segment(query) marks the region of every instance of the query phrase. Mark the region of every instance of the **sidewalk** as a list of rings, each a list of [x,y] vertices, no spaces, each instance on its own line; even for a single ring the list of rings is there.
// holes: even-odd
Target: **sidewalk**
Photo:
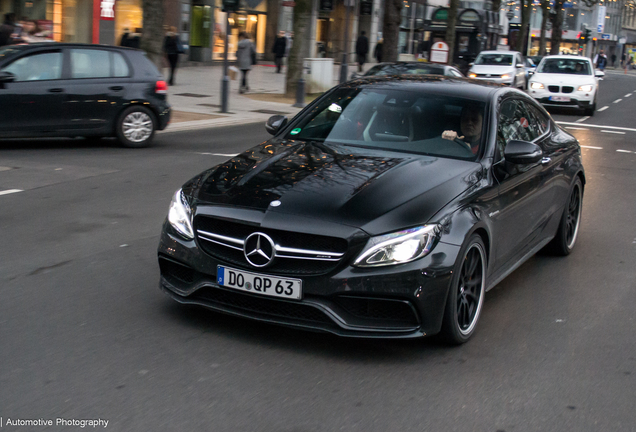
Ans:
[[[265,122],[270,116],[278,114],[292,117],[301,109],[292,106],[296,100],[284,98],[286,70],[285,66],[279,75],[272,63],[263,62],[254,66],[248,75],[249,93],[239,94],[240,75],[236,80],[230,81],[230,88],[228,96],[228,113],[221,113],[221,89],[223,65],[189,66],[178,68],[175,77],[175,85],[168,88],[168,100],[172,107],[171,122],[163,133],[195,129],[261,122]],[[338,84],[340,65],[334,65],[334,85]],[[352,64],[349,68],[349,74],[358,68]],[[169,76],[169,69],[163,69],[164,76]],[[314,96],[308,95],[305,100],[307,104]],[[365,64],[365,70],[373,66],[374,64]]]

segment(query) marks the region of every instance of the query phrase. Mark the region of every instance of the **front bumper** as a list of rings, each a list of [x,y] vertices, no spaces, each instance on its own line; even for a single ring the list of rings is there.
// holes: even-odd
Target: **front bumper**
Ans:
[[[532,97],[545,106],[560,107],[584,109],[589,107],[594,104],[595,96],[595,90],[591,92],[583,92],[576,90],[568,93],[560,92],[552,92],[547,89],[530,89],[528,92]]]
[[[345,261],[330,273],[322,275],[302,276],[303,295],[301,300],[289,300],[237,291],[220,286],[216,282],[217,264],[238,268],[236,264],[223,262],[203,252],[194,241],[186,241],[174,233],[169,224],[165,224],[158,250],[161,273],[160,288],[170,297],[179,303],[199,305],[219,312],[265,322],[308,330],[327,332],[342,336],[372,338],[409,338],[435,334],[440,330],[454,263],[459,250],[458,246],[439,243],[430,255],[414,262],[403,265],[364,270],[351,267]],[[263,274],[277,275],[264,269]],[[254,272],[253,267],[241,269]]]
[[[497,77],[485,77],[478,75],[477,77],[473,77],[472,79],[500,84],[507,85],[512,85],[512,84],[514,80],[514,76],[505,78]]]

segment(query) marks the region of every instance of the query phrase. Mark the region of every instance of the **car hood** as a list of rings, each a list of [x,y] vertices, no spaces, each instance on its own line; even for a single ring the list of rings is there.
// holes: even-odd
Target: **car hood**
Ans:
[[[271,140],[203,173],[184,186],[184,192],[195,199],[195,205],[199,207],[238,208],[266,213],[271,220],[272,213],[301,216],[306,220],[314,219],[323,222],[336,223],[374,231],[376,225],[412,226],[426,222],[448,203],[478,181],[481,164],[473,162],[326,143]],[[206,212],[214,213],[214,209],[207,208]]]
[[[470,72],[481,74],[488,74],[499,75],[507,73],[511,73],[516,69],[512,66],[508,66],[486,65],[473,65],[470,70]]]
[[[596,78],[590,75],[557,74],[551,73],[535,73],[531,78],[531,82],[539,82],[544,84],[565,85],[577,86],[589,84],[596,84]]]

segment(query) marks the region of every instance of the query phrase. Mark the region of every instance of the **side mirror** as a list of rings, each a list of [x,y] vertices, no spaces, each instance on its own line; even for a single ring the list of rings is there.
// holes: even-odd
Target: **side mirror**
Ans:
[[[288,121],[287,117],[282,115],[274,115],[268,119],[265,125],[267,132],[274,136],[278,131],[286,125]]]
[[[0,83],[12,82],[14,81],[16,77],[13,73],[4,71],[2,72],[0,72]]]
[[[507,143],[504,152],[504,156],[505,160],[515,164],[528,164],[537,162],[542,159],[543,155],[542,149],[536,144],[526,141],[512,140]]]
[[[529,71],[528,72],[529,75],[534,75],[535,73],[535,71],[531,70]]]
[[[605,72],[604,71],[596,70],[595,73],[595,77],[598,78],[604,78],[605,74]]]
[[[475,64],[472,62],[467,65],[470,67],[471,67]]]
[[[524,68],[525,66],[523,64],[519,63],[515,66],[518,68]]]

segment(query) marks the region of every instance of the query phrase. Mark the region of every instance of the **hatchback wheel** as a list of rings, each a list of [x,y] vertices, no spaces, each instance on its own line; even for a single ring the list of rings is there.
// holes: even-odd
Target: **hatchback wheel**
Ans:
[[[154,114],[148,109],[142,106],[131,106],[122,112],[117,125],[117,137],[124,146],[136,148],[148,146],[153,138],[155,130],[155,125]]]
[[[573,249],[576,241],[580,224],[582,209],[583,190],[580,178],[577,178],[575,181],[564,209],[560,224],[555,237],[548,245],[547,250],[557,255],[564,256],[569,255]]]
[[[475,234],[471,236],[464,246],[456,264],[446,305],[441,334],[446,341],[453,344],[460,344],[468,341],[474,332],[481,313],[482,306],[484,300],[487,263],[484,243],[480,236]]]

